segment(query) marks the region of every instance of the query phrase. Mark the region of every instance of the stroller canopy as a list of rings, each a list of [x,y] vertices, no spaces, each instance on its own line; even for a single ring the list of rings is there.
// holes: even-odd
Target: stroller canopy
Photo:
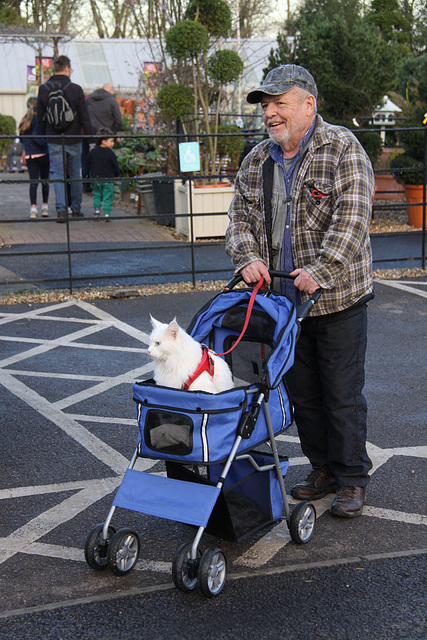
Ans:
[[[271,350],[266,359],[266,365],[267,385],[271,390],[277,386],[285,372],[292,366],[294,359],[294,350],[299,329],[294,305],[286,296],[268,291],[264,291],[256,295],[248,326],[243,339],[255,342],[264,343],[270,346]],[[243,328],[252,290],[233,290],[222,292],[206,304],[195,316],[189,326],[188,333],[199,342],[207,344],[210,337],[210,344],[216,353],[224,353],[229,345],[230,341],[234,342],[240,334]]]

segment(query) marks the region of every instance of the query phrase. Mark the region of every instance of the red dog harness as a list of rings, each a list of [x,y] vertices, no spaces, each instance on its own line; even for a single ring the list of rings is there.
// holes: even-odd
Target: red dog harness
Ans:
[[[188,390],[191,384],[206,370],[212,378],[214,374],[214,362],[211,356],[210,356],[208,348],[204,345],[201,345],[203,353],[202,354],[202,358],[198,366],[191,376],[187,380],[183,387],[183,390]]]

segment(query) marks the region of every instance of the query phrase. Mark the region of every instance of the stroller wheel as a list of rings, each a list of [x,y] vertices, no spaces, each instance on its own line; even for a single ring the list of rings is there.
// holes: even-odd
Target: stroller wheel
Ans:
[[[172,578],[175,585],[180,590],[185,592],[194,590],[197,584],[197,566],[202,554],[198,548],[197,552],[197,558],[195,562],[191,563],[191,555],[192,543],[184,543],[178,550],[173,558],[172,569]]]
[[[124,575],[130,572],[135,566],[139,556],[140,542],[137,533],[129,529],[123,528],[118,531],[111,539],[108,549],[107,556],[108,566],[115,575]]]
[[[311,539],[313,532],[316,519],[316,512],[312,503],[305,501],[297,503],[292,512],[290,520],[290,534],[293,541],[298,544],[305,544]]]
[[[94,527],[89,534],[86,540],[84,549],[85,559],[88,565],[93,569],[99,571],[106,569],[107,565],[107,552],[111,537],[115,532],[115,528],[109,525],[107,541],[102,539],[103,524],[99,524]]]
[[[211,548],[204,553],[200,561],[198,575],[199,587],[203,595],[207,597],[213,597],[219,595],[225,585],[227,568],[226,558],[224,553],[218,548]]]

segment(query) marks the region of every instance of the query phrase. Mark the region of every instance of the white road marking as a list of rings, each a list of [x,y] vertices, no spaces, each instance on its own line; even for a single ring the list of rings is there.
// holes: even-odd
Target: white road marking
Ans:
[[[49,402],[44,398],[6,372],[0,370],[0,383],[22,400],[62,430],[82,446],[97,459],[102,462],[114,471],[120,475],[124,472],[128,462],[124,456],[95,436],[79,424]]]
[[[94,503],[103,498],[114,490],[120,483],[121,478],[116,478],[92,483],[91,487],[82,490],[53,507],[45,511],[18,529],[11,533],[8,537],[0,538],[0,565],[17,553],[24,552],[26,547],[40,538],[44,536],[61,524],[70,520]]]
[[[128,426],[134,427],[138,427],[136,416],[134,419],[118,417],[92,416],[90,415],[76,414],[66,414],[70,417],[79,422],[89,422],[105,424],[112,424]]]
[[[401,281],[385,280],[376,280],[376,282],[396,289],[417,295],[421,297],[427,298],[427,292],[415,288],[410,286],[406,282],[404,285]],[[416,283],[418,282],[413,282],[414,285],[424,284],[422,282]]]
[[[94,382],[100,382],[110,380],[112,376],[98,376],[78,374],[71,374],[55,372],[40,372],[24,370],[12,369],[7,371],[15,376],[24,377],[51,378],[51,379],[74,380]]]
[[[44,342],[40,341],[38,346],[0,361],[0,367],[4,368],[36,356],[45,353],[58,347],[70,346],[70,343],[99,331],[99,326],[91,326],[53,340]],[[98,349],[102,349],[101,345]]]
[[[270,532],[265,535],[244,553],[235,560],[233,564],[254,568],[262,566],[269,562],[286,545],[291,541],[291,538],[286,520],[281,520]],[[314,505],[316,512],[316,517],[319,518],[325,511],[329,509],[332,501],[332,496],[327,496],[315,502]]]
[[[116,482],[117,476],[107,478],[92,480],[87,480],[75,481],[43,485],[35,485],[5,489],[0,490],[0,500],[5,499],[26,497],[54,493],[72,491],[78,491],[84,489],[91,488],[95,482],[97,484],[105,482],[107,487],[109,483]]]
[[[57,409],[63,409],[83,401],[110,390],[116,386],[126,383],[129,383],[129,379],[133,382],[142,377],[152,370],[152,364],[148,363],[131,371],[126,372],[125,374],[116,376],[84,390],[52,403]],[[131,391],[129,394],[131,400]]]
[[[62,410],[78,402],[82,402],[119,384],[130,383],[153,369],[150,363],[116,377],[50,373],[12,369],[0,371],[0,381],[13,393],[74,439],[89,452],[111,469],[118,476],[84,481],[73,481],[49,485],[3,489],[0,493],[0,500],[68,491],[77,491],[74,495],[41,514],[15,531],[8,537],[0,539],[1,562],[19,552],[83,562],[83,550],[37,542],[40,538],[113,491],[118,485],[128,462],[123,456],[84,428],[82,421],[134,426],[137,431],[136,420],[131,419],[75,414],[64,414]],[[115,347],[93,343],[78,343],[81,339],[110,327],[115,328],[145,344],[149,342],[148,335],[89,303],[75,300],[15,314],[0,314],[0,325],[24,319],[33,319],[71,323],[76,322],[87,325],[84,329],[67,334],[55,340],[38,340],[34,338],[0,336],[0,339],[38,345],[33,348],[0,361],[0,367],[9,367],[59,347],[68,347],[106,351],[146,353],[146,349]],[[235,564],[255,568],[271,560],[290,540],[286,522],[282,521],[236,560]],[[14,376],[79,380],[98,383],[84,391],[74,394],[52,404],[21,382]],[[368,450],[374,465],[372,473],[394,456],[427,457],[427,447],[407,447],[383,449],[368,442]],[[427,525],[427,516],[375,507],[365,506],[363,516],[386,519],[408,524]],[[147,559],[138,561],[139,570],[162,572],[170,571],[170,564]],[[79,307],[89,314],[87,319],[60,316],[54,317],[55,310],[62,310],[73,306]],[[377,281],[426,298],[427,293],[397,281]],[[330,507],[333,496],[329,495],[314,504],[318,518]],[[147,471],[156,464],[158,460],[138,459],[136,468]],[[299,443],[298,437],[283,434],[277,438],[282,442]],[[302,456],[289,461],[292,466],[308,465],[308,460]]]
[[[87,343],[65,343],[60,345],[61,339],[53,340],[43,340],[35,338],[31,338],[0,336],[0,340],[7,342],[12,342],[34,344],[52,346],[52,342],[54,347],[58,346],[64,346],[68,348],[93,349],[97,350],[136,353],[148,353],[146,348],[127,347],[121,346],[102,345]],[[97,326],[96,331],[100,330],[99,326]]]
[[[105,311],[97,308],[95,306],[83,301],[77,301],[77,306],[87,311],[101,320],[112,322],[116,328],[144,343],[148,345],[149,343],[149,334],[145,333],[126,323],[119,320]]]
[[[64,560],[69,560],[82,563],[85,562],[84,553],[83,549],[43,543],[33,542],[20,552],[30,555],[36,555]],[[172,567],[172,562],[167,562],[155,561],[142,559],[138,559],[134,571],[146,571],[158,573],[165,573],[170,574]]]
[[[46,312],[50,312],[61,309],[62,310],[71,306],[75,306],[75,300],[55,304],[46,308],[42,307],[38,309],[31,309],[28,311],[20,313],[10,313],[0,321],[0,325],[15,321],[34,317],[45,314]]]
[[[406,524],[423,525],[427,526],[427,516],[425,515],[414,513],[408,513],[382,508],[374,507],[368,505],[364,507],[363,516],[368,516],[405,523]]]

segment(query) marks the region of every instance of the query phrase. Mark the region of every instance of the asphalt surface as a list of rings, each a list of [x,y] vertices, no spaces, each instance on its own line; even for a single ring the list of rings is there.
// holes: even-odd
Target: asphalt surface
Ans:
[[[162,295],[124,300],[72,301],[66,303],[0,306],[0,314],[2,437],[0,469],[0,640],[51,639],[221,639],[351,639],[391,638],[413,640],[427,637],[426,602],[427,517],[426,510],[427,405],[426,390],[427,281],[419,279],[411,281],[376,282],[376,298],[369,306],[369,334],[365,391],[368,401],[368,449],[374,464],[363,516],[352,521],[331,517],[329,509],[333,494],[315,503],[318,516],[313,537],[306,546],[290,542],[285,521],[269,527],[236,544],[204,534],[201,549],[219,545],[228,558],[228,581],[218,598],[206,599],[199,592],[181,593],[171,583],[171,561],[180,545],[193,540],[194,530],[181,524],[120,509],[114,515],[113,526],[134,528],[141,540],[141,554],[134,571],[120,578],[107,571],[95,572],[84,563],[83,549],[88,532],[107,517],[117,487],[138,440],[131,383],[150,376],[151,366],[146,350],[151,315],[164,322],[175,316],[184,328],[212,293]],[[294,425],[278,438],[279,452],[290,457],[291,463],[285,481],[288,489],[310,470],[302,454]],[[162,472],[162,464],[151,460],[144,463],[148,471]]]

